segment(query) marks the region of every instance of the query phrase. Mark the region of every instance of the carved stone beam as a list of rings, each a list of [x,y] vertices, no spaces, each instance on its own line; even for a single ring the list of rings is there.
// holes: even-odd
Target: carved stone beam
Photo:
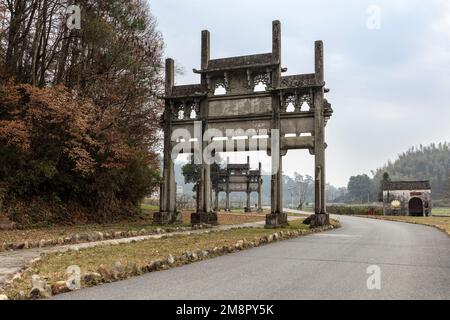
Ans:
[[[309,101],[310,111],[314,111],[315,108],[314,97],[315,96],[313,91],[311,88],[309,91]]]
[[[200,116],[200,100],[199,98],[195,98],[194,101],[194,107],[196,114],[197,118],[201,117]]]
[[[230,90],[229,83],[229,76],[228,72],[225,71],[224,74],[224,86],[227,92],[231,91]]]
[[[184,107],[184,118],[185,120],[190,119],[191,113],[190,106],[186,103],[185,102],[183,103]]]
[[[272,88],[272,83],[271,74],[272,70],[269,68],[266,69],[267,77],[267,86],[268,88]]]
[[[251,90],[254,88],[254,82],[252,78],[252,73],[250,69],[247,69],[247,75],[248,89]]]
[[[207,88],[208,92],[211,92],[212,88],[211,83],[211,75],[207,74],[206,76],[207,82]]]
[[[169,118],[172,119],[177,119],[178,115],[176,111],[176,107],[175,106],[174,101],[170,100],[169,103],[169,110],[167,110],[169,114]]]
[[[301,104],[299,93],[298,95],[298,91],[295,91],[295,99],[294,106],[295,112],[300,112],[301,110],[302,102]]]
[[[285,104],[284,94],[283,91],[279,91],[280,103],[280,111],[282,112],[286,112],[287,108]]]

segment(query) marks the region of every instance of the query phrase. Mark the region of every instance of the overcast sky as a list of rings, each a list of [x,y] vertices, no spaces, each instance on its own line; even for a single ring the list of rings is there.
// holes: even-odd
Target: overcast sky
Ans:
[[[159,29],[164,35],[166,46],[166,56],[174,58],[178,66],[185,70],[184,75],[179,75],[176,80],[177,84],[199,83],[199,78],[190,70],[200,67],[200,31],[207,28],[211,33],[211,58],[217,58],[267,52],[271,52],[271,20],[280,20],[282,28],[282,66],[288,68],[288,74],[309,73],[314,71],[314,40],[324,40],[327,87],[332,91],[326,95],[335,112],[327,127],[327,181],[336,186],[345,186],[351,175],[367,173],[391,160],[411,146],[450,140],[450,0],[347,0],[343,1],[329,0],[301,1],[230,0],[224,1],[198,0],[150,0],[150,7],[158,22]],[[313,174],[313,157],[306,151],[291,151],[284,159],[283,165],[285,173],[291,175],[295,172]],[[254,165],[259,161],[268,162],[267,156],[259,155],[251,158]],[[377,29],[376,11],[373,6],[381,11],[381,26]],[[241,155],[231,158],[237,162],[245,158]]]

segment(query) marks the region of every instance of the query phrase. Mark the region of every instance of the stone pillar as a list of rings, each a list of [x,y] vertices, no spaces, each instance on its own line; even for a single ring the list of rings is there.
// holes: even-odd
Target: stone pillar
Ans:
[[[276,213],[283,213],[283,171],[282,164],[283,160],[283,156],[280,152],[279,159],[279,169],[275,179],[277,191],[276,209]]]
[[[204,70],[208,68],[208,64],[210,59],[210,32],[207,30],[203,30],[201,34],[201,69]]]
[[[197,185],[198,187],[197,210],[196,212],[191,214],[191,224],[209,224],[216,225],[218,222],[217,212],[213,212],[212,207],[212,194],[211,171],[211,166],[204,160],[203,152],[211,141],[203,141],[205,140],[200,141],[201,151],[201,161],[200,178]],[[201,135],[203,138],[203,134],[208,128],[208,100],[205,99],[200,102],[200,118],[202,122],[202,131]],[[202,49],[203,51],[203,44]],[[202,58],[203,60],[203,53]]]
[[[280,21],[276,20],[272,22],[272,59],[274,64],[278,64],[278,70],[272,73],[272,87],[277,88],[278,88],[281,81],[281,25]]]
[[[259,213],[263,212],[262,203],[262,199],[261,188],[259,188],[258,193],[258,205],[257,212]]]
[[[160,182],[159,187],[160,191],[159,200],[159,204],[160,212],[165,206],[165,202],[166,202],[165,198],[164,189],[164,183],[162,182]],[[162,178],[164,179],[164,174]],[[164,173],[164,169],[163,167],[163,171]]]
[[[163,171],[163,180],[160,191],[160,211],[155,213],[153,218],[155,224],[168,224],[181,222],[181,215],[176,208],[176,188],[174,168],[174,164],[172,158],[172,144],[171,140],[172,126],[172,116],[173,108],[172,103],[166,100],[164,115],[164,148]],[[165,78],[166,76],[165,91],[165,95],[170,97],[174,83],[174,59],[167,59],[166,62]]]
[[[219,210],[220,212],[219,207],[219,191],[217,190],[215,191],[214,206],[214,211],[218,212]]]
[[[273,128],[277,129],[271,131],[271,149],[272,167],[271,190],[271,213],[266,216],[266,228],[277,228],[287,225],[287,215],[283,211],[283,179],[282,162],[283,152],[281,149],[280,122],[280,116],[279,112],[280,100],[276,98],[274,103]]]
[[[272,172],[271,189],[271,213],[266,216],[266,228],[276,228],[288,225],[287,214],[283,212],[283,184],[282,161],[282,154],[272,151],[272,161],[279,161],[278,168],[277,172]]]
[[[208,68],[208,66],[210,58],[210,32],[207,30],[203,30],[201,34],[201,69],[204,70]],[[203,73],[202,72],[201,79],[201,83],[204,88],[208,88],[208,82],[207,75]]]
[[[230,212],[231,211],[230,202],[230,191],[229,184],[229,180],[227,177],[226,197],[226,206],[225,210],[226,212]]]
[[[211,196],[212,192],[211,171],[211,167],[209,164],[203,163],[202,166],[203,166],[205,183],[204,184],[204,200],[203,211],[207,213],[211,213],[212,211],[212,205],[211,201],[212,197]]]
[[[246,205],[245,212],[249,213],[249,212],[253,211],[251,209],[251,186],[250,167],[250,158],[251,157],[247,156],[247,166],[248,170],[247,175],[246,196]]]
[[[247,187],[246,198],[246,207],[245,212],[250,213],[252,211],[251,208],[251,193],[249,189],[249,186]],[[246,184],[248,185],[250,184]]]
[[[326,185],[325,164],[325,128],[324,105],[324,73],[323,50],[323,45],[322,41],[316,41],[315,46],[315,66],[316,80],[322,83],[322,87],[317,90],[314,94],[315,137],[314,155],[315,153],[315,215],[312,216],[311,226],[315,227],[329,224],[329,216],[326,212],[326,200],[325,189]]]
[[[281,123],[280,118],[281,96],[273,94],[272,99],[272,129],[270,134],[271,140],[272,175],[271,184],[271,213],[266,216],[266,228],[275,228],[287,225],[287,214],[283,213],[283,205],[282,201],[283,195],[282,184],[283,184],[282,161],[281,138]],[[279,88],[281,84],[281,26],[279,21],[273,21],[272,36],[272,51],[273,63],[278,65],[272,72],[272,80],[271,84],[273,88]]]
[[[263,211],[262,206],[262,182],[261,167],[261,163],[259,163],[259,170],[258,187],[258,205],[257,212],[261,212]]]

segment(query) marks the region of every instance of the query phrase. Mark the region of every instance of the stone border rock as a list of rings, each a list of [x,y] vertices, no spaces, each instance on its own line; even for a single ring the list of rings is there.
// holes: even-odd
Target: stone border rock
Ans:
[[[305,230],[282,231],[260,237],[256,237],[251,241],[244,239],[238,241],[233,245],[225,245],[221,247],[216,247],[205,250],[187,251],[181,255],[177,256],[170,254],[167,258],[158,260],[153,260],[144,266],[140,267],[135,264],[128,264],[124,267],[120,261],[114,263],[109,267],[104,265],[100,265],[96,272],[82,274],[82,288],[86,288],[106,283],[110,283],[156,271],[166,270],[196,262],[233,253],[244,250],[266,245],[274,242],[286,240],[331,230],[341,227],[339,221],[333,221],[334,225],[325,226],[313,229]],[[48,298],[54,295],[70,292],[70,288],[67,286],[66,281],[58,281],[50,285],[38,275],[33,275],[33,288],[27,295],[23,292],[17,292],[14,298],[18,300]],[[33,267],[33,266],[40,258],[28,263],[28,267],[15,277],[19,277]],[[221,232],[221,230],[213,230],[212,232]],[[8,299],[5,295],[3,298]]]
[[[29,261],[22,270],[15,274],[13,278],[8,281],[1,289],[3,289],[9,286],[16,280],[21,278],[23,274],[32,268],[35,264],[41,260],[41,257],[38,257]],[[22,291],[18,291],[16,295],[15,300],[26,300],[30,298]],[[9,297],[5,294],[1,294],[2,297],[3,295],[4,300],[9,300]]]
[[[64,237],[59,237],[51,240],[43,239],[31,242],[27,241],[14,243],[9,243],[3,242],[0,247],[0,252],[13,251],[25,249],[50,247],[62,245],[85,243],[116,239],[120,239],[139,236],[143,236],[168,233],[179,231],[185,231],[210,228],[212,226],[204,225],[197,225],[199,226],[187,227],[181,227],[159,228],[155,230],[148,230],[143,228],[139,231],[134,230],[126,231],[120,231],[102,232],[98,231],[89,233],[78,234],[74,234]]]

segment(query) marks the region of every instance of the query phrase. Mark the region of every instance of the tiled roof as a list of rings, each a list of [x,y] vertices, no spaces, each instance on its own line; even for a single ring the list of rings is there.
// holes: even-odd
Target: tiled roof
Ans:
[[[383,189],[387,191],[398,190],[427,190],[431,189],[431,186],[429,181],[394,181],[390,182],[384,182],[383,185]]]
[[[190,84],[192,85],[187,85],[175,86],[173,87],[171,96],[176,97],[182,97],[196,95],[201,95],[206,94],[206,91],[201,84]]]
[[[318,83],[316,79],[315,74],[303,74],[299,75],[283,76],[281,79],[281,87],[284,88],[291,88],[306,87],[322,85],[323,84]]]
[[[272,53],[266,53],[264,54],[259,54],[226,58],[210,60],[208,64],[208,71],[217,70],[224,70],[231,69],[242,68],[261,65],[267,65],[273,63],[272,57]]]

